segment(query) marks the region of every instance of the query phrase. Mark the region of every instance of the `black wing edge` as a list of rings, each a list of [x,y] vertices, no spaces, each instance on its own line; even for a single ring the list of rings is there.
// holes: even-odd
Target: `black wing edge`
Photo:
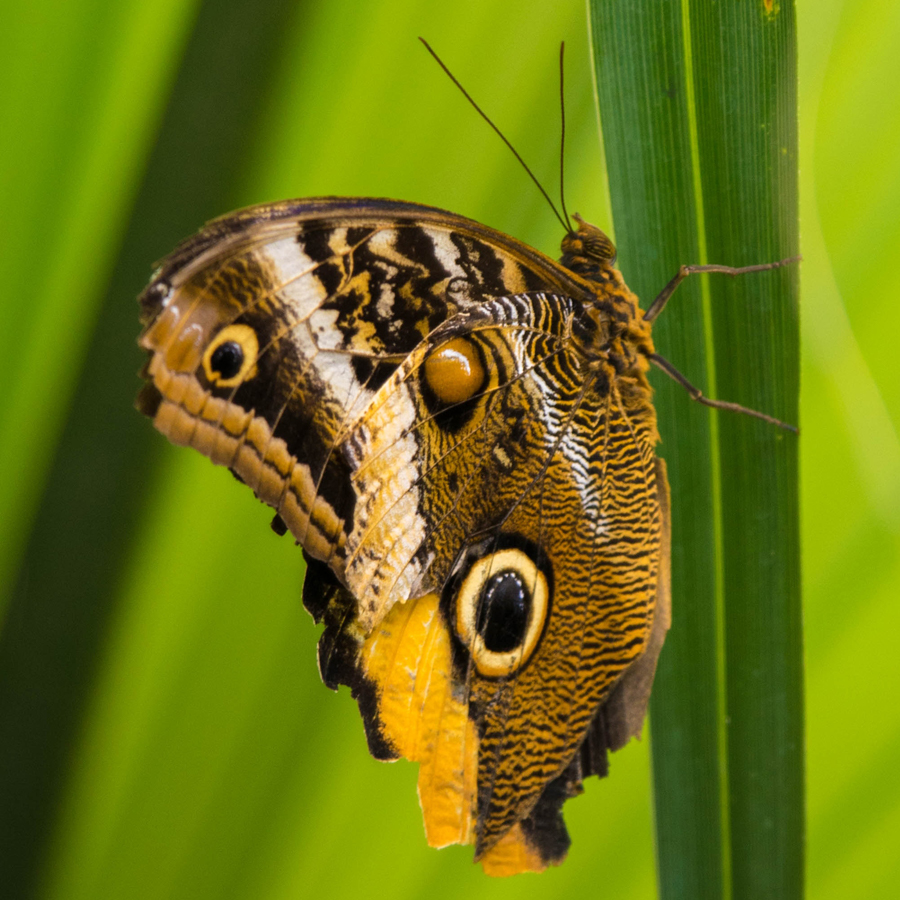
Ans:
[[[348,686],[359,707],[365,730],[370,753],[376,760],[389,761],[399,759],[399,754],[385,735],[378,714],[376,689],[374,684],[364,676],[358,664],[360,645],[350,626],[356,618],[357,604],[350,592],[341,585],[328,565],[311,557],[303,551],[306,565],[302,597],[304,606],[317,624],[323,622],[325,626],[318,643],[318,667],[323,683],[335,692],[341,684]]]

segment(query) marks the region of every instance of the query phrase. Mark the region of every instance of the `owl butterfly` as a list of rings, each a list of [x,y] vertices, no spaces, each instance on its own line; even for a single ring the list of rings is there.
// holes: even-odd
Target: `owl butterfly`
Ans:
[[[582,221],[564,237],[560,264],[498,231],[436,208],[383,200],[322,198],[259,206],[216,220],[167,257],[140,298],[145,328],[139,343],[149,354],[138,406],[173,443],[191,446],[230,470],[276,511],[275,530],[290,530],[308,560],[302,602],[324,629],[318,645],[319,672],[327,686],[348,685],[359,704],[371,752],[377,758],[419,761],[418,791],[430,845],[474,844],[476,857],[490,875],[539,870],[564,858],[569,842],[560,809],[590,775],[606,775],[608,755],[641,731],[658,656],[670,621],[668,490],[646,372],[654,356],[649,321],[613,264],[615,248],[600,230]]]

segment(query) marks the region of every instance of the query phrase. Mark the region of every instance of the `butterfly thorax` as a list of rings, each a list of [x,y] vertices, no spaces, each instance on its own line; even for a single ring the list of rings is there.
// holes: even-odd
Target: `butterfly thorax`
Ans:
[[[577,230],[568,233],[562,242],[561,265],[588,281],[593,297],[586,304],[581,320],[573,323],[573,337],[585,355],[618,380],[624,379],[636,388],[632,396],[650,403],[650,389],[646,374],[649,367],[648,356],[654,351],[649,324],[644,318],[636,297],[627,286],[619,270],[614,267],[616,249],[609,237],[600,229],[586,222],[576,214]]]

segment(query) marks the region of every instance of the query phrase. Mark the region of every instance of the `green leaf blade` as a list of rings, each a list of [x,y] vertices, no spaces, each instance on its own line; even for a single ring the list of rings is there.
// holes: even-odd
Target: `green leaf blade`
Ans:
[[[653,757],[660,887],[663,897],[796,897],[802,895],[803,845],[802,705],[796,439],[759,421],[692,408],[676,385],[657,383],[657,405],[672,490],[673,560],[673,627],[661,660],[652,708]],[[743,265],[786,258],[797,254],[796,103],[793,9],[790,4],[770,13],[764,5],[651,3],[628,6],[596,1],[590,5],[600,108],[622,272],[647,305],[682,263],[708,262]],[[796,422],[798,386],[797,269],[787,268],[736,279],[712,276],[707,284],[685,282],[653,330],[657,349],[705,392]]]
[[[658,863],[663,884],[678,885],[675,896],[722,897],[724,851],[719,788],[719,735],[715,541],[709,414],[687,402],[680,388],[668,379],[655,380],[657,406],[672,495],[674,620],[660,664],[652,705],[652,723]],[[645,308],[682,263],[700,260],[679,3],[665,2],[649,19],[641,5],[592,4],[594,48],[603,131],[620,265],[631,287],[642,297]],[[673,300],[677,315],[668,309],[654,327],[654,337],[661,352],[693,378],[705,371],[703,307],[699,282],[688,279]],[[682,818],[690,820],[692,828],[666,827]],[[693,585],[690,602],[683,602],[685,584]]]
[[[734,898],[799,897],[803,890],[803,724],[800,607],[797,439],[761,423],[719,414],[726,642],[727,738]],[[785,259],[799,254],[797,158],[796,41],[792,3],[770,13],[764,4],[697,4],[691,6],[691,41],[696,87],[698,139],[707,247],[710,261],[741,265]],[[710,279],[718,394],[796,424],[799,412],[799,268],[792,266],[738,279]]]

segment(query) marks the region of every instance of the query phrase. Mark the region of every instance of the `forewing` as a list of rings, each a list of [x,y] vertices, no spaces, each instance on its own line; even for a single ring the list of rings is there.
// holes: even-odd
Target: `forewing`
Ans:
[[[348,430],[396,367],[441,321],[494,295],[572,281],[556,264],[521,244],[468,220],[426,207],[377,200],[355,201],[327,198],[255,207],[216,221],[165,259],[141,299],[145,329],[139,342],[151,355],[144,372],[147,382],[138,405],[174,443],[190,445],[232,470],[272,507],[311,557],[329,562],[341,577],[346,533],[352,527],[356,502],[345,461],[337,449]],[[223,342],[238,345],[245,365],[232,377],[223,377],[212,356]]]

